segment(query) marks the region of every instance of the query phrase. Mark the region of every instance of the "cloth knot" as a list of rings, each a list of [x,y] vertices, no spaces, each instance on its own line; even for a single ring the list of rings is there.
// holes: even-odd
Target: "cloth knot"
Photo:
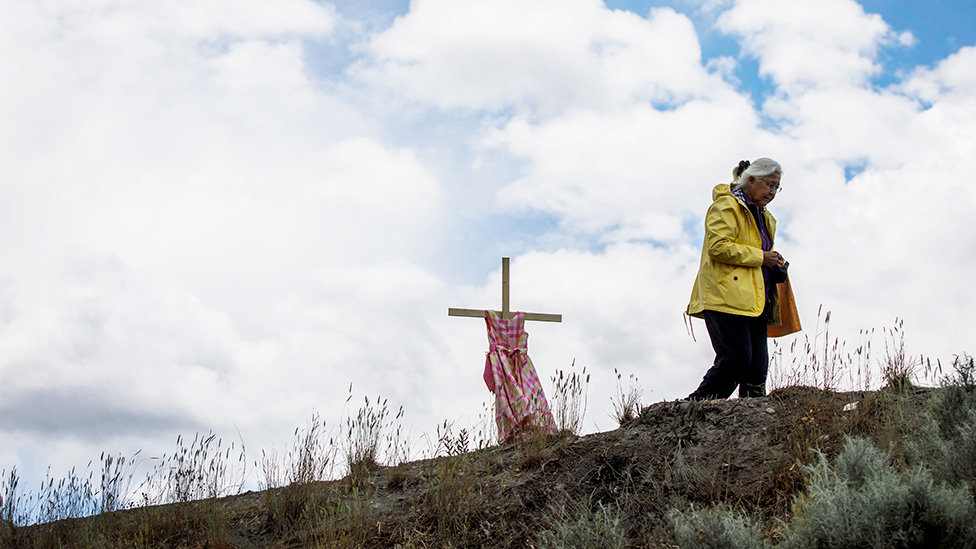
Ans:
[[[520,353],[524,353],[527,351],[520,347],[513,348],[505,347],[505,346],[492,343],[489,348],[489,352],[503,352],[509,355],[514,355]]]

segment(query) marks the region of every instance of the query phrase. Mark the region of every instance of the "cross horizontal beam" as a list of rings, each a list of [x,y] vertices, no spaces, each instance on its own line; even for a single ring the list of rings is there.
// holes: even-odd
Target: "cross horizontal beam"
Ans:
[[[487,311],[485,310],[453,308],[448,308],[448,316],[485,318]],[[562,314],[538,313],[533,313],[529,312],[524,314],[525,320],[533,321],[562,322]],[[509,312],[509,317],[513,314]]]

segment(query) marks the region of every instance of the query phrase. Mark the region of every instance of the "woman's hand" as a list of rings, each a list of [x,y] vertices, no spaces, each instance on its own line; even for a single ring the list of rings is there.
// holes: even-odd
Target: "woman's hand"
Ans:
[[[785,264],[785,261],[782,255],[775,251],[763,251],[763,267],[775,267],[780,266]]]

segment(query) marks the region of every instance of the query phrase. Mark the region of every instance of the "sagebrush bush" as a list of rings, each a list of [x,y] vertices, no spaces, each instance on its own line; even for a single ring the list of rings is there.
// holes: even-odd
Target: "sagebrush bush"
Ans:
[[[760,524],[743,512],[724,506],[701,508],[693,506],[687,511],[672,509],[668,517],[673,529],[675,541],[683,549],[728,549],[769,547],[769,542],[761,538],[761,529]]]
[[[916,432],[916,436],[906,444],[906,461],[914,465],[928,467],[936,480],[954,487],[967,488],[976,497],[976,382],[976,365],[970,356],[956,357],[953,365],[955,373],[943,379],[943,387],[933,395],[926,410],[921,428]]]
[[[818,453],[818,463],[804,467],[808,480],[808,492],[794,501],[794,518],[783,530],[783,548],[886,548],[973,547],[976,533],[973,524],[976,514],[972,498],[967,490],[936,483],[927,469],[921,468],[899,471],[890,463],[889,456],[864,439],[847,439],[843,450],[831,468],[825,455]]]
[[[971,421],[970,415],[972,411],[976,409],[976,365],[973,358],[965,355],[955,357],[953,365],[954,373],[942,379],[942,388],[932,397],[927,410],[928,414],[936,423],[943,438],[948,439],[955,438],[960,427]]]
[[[536,545],[541,549],[614,549],[626,547],[625,534],[621,525],[620,510],[614,506],[609,507],[599,503],[596,509],[591,509],[581,503],[576,502],[568,505],[562,505],[552,511],[551,529],[541,532]]]
[[[976,409],[969,408],[964,419],[948,430],[934,418],[929,416],[916,433],[914,439],[907,442],[905,453],[906,461],[914,466],[925,467],[930,470],[936,481],[945,483],[951,486],[970,490],[971,495],[976,496]]]

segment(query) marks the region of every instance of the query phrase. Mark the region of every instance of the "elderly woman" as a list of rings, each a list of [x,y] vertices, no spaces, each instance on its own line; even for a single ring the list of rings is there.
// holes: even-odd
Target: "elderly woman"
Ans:
[[[713,201],[705,216],[705,232],[700,265],[687,310],[688,315],[704,319],[716,356],[714,363],[706,373],[699,387],[687,398],[695,400],[728,398],[738,385],[740,397],[764,396],[768,367],[767,324],[779,321],[778,296],[772,278],[774,269],[786,265],[783,257],[772,248],[776,221],[765,208],[775,197],[779,189],[782,170],[780,164],[770,158],[760,158],[752,162],[743,161],[732,171],[735,178],[731,184],[718,184],[712,191]]]

